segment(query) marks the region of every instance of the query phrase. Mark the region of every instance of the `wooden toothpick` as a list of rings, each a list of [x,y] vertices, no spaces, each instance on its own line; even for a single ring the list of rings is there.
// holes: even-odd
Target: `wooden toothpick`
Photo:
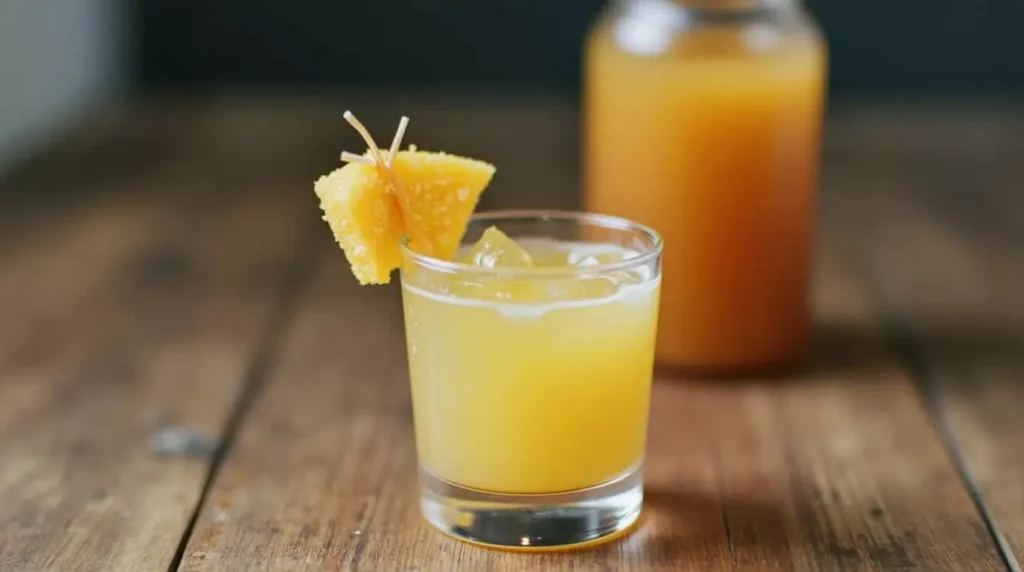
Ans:
[[[409,240],[422,244],[415,230],[411,230],[412,215],[407,193],[391,167],[391,163],[404,135],[409,119],[403,115],[387,157],[383,156],[368,130],[354,115],[351,111],[346,110],[343,115],[346,121],[362,136],[368,147],[369,157],[342,152],[342,160],[373,165],[378,171],[390,184],[391,189],[397,197],[403,221],[403,227],[410,233]]]
[[[387,166],[390,168],[393,162],[395,156],[398,151],[400,146],[409,122],[409,118],[402,115],[399,125],[392,142],[387,159]]]
[[[354,162],[372,166],[376,165],[375,164],[374,160],[370,157],[363,155],[359,155],[345,151],[341,152],[341,160],[347,162]]]

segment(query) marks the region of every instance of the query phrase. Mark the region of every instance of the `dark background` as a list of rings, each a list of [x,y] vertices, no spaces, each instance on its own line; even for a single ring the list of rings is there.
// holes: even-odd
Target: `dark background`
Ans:
[[[251,84],[292,87],[331,84],[476,85],[572,92],[578,87],[581,41],[603,0],[151,0],[135,3],[130,23],[136,34],[131,77],[143,88],[207,88],[225,84]],[[825,29],[831,47],[831,92],[839,94],[951,93],[984,94],[1020,93],[1024,88],[1024,0],[810,0],[807,5]]]

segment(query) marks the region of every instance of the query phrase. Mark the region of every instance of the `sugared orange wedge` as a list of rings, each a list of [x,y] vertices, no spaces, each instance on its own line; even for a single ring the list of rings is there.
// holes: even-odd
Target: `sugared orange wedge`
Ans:
[[[496,167],[483,161],[442,153],[409,150],[397,152],[388,167],[354,161],[317,180],[314,187],[326,220],[361,284],[387,284],[392,272],[401,265],[400,240],[408,235],[412,250],[437,258],[450,259],[455,255],[480,196],[494,175]],[[368,151],[366,157],[374,157]]]

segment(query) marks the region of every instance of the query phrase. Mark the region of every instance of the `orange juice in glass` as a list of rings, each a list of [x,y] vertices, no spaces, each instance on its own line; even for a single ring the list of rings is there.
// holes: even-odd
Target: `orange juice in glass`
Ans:
[[[638,518],[642,501],[642,467],[648,417],[660,283],[661,238],[651,229],[619,218],[578,213],[523,211],[476,215],[469,224],[459,262],[429,258],[407,248],[403,250],[402,291],[424,515],[438,528],[462,539],[496,546],[538,548],[565,546],[597,541],[627,528]],[[495,226],[513,239],[493,232]]]
[[[824,39],[796,0],[622,0],[614,3],[593,29],[586,46],[585,203],[588,210],[623,216],[660,229],[666,242],[657,360],[663,365],[710,373],[742,372],[795,364],[806,350],[809,335],[808,278],[816,215],[820,141],[826,62]]]

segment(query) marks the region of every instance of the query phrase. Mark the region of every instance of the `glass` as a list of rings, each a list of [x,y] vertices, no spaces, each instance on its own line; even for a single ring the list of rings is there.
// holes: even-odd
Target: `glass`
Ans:
[[[475,215],[466,232],[464,250],[474,243],[488,227],[495,225],[540,260],[552,256],[578,265],[487,268],[429,258],[404,248],[401,278],[417,449],[421,471],[421,502],[424,515],[437,528],[460,539],[494,546],[538,548],[566,546],[596,541],[627,529],[639,516],[643,497],[642,470],[652,376],[660,281],[661,237],[653,230],[617,217],[566,212],[514,211]]]
[[[816,220],[820,145],[827,59],[826,45],[816,25],[798,3],[790,0],[627,0],[614,2],[592,28],[585,49],[585,209],[622,216],[659,228],[665,235],[664,283],[657,349],[658,364],[703,373],[746,373],[796,365],[803,358],[809,339],[808,277]]]

